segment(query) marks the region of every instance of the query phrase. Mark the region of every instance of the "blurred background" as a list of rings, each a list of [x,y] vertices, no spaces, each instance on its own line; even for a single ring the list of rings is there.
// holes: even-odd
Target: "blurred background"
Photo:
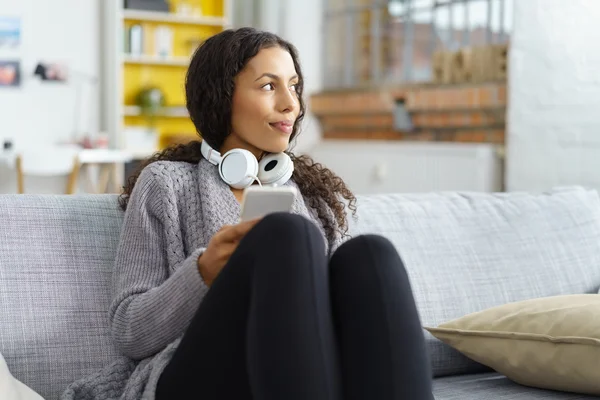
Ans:
[[[0,0],[0,193],[47,193],[118,192],[129,174],[145,158],[164,147],[198,138],[184,106],[183,80],[192,51],[207,38],[227,28],[250,26],[275,32],[296,45],[301,55],[309,112],[300,137],[294,145],[295,153],[307,153],[339,174],[357,194],[390,192],[546,190],[556,186],[577,185],[600,188],[597,169],[600,165],[600,103],[600,52],[594,50],[599,38],[600,1],[592,0],[54,0]]]

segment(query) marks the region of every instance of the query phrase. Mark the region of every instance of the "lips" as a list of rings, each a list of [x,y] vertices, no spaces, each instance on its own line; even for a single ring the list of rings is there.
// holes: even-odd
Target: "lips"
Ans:
[[[293,123],[288,121],[278,121],[280,122],[270,123],[272,127],[286,134],[291,134],[293,130]]]

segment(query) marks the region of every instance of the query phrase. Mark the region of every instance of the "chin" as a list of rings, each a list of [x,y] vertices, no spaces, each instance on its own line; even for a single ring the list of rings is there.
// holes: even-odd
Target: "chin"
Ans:
[[[270,153],[278,153],[283,152],[287,150],[289,146],[289,142],[287,140],[285,141],[268,143],[261,147],[263,151]]]

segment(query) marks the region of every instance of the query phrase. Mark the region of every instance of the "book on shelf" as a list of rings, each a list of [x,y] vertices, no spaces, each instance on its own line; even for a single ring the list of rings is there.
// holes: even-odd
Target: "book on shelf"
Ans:
[[[168,58],[173,56],[173,31],[171,27],[165,25],[161,25],[154,27],[150,24],[146,23],[132,25],[128,30],[128,34],[125,39],[126,41],[124,48],[126,54],[133,56],[155,56],[163,58]]]

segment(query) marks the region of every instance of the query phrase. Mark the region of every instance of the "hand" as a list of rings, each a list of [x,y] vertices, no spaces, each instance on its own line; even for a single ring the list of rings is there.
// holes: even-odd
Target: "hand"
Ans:
[[[206,249],[198,259],[198,269],[204,281],[210,287],[215,279],[229,259],[237,247],[242,238],[253,228],[260,219],[253,219],[255,220],[246,221],[236,225],[228,225],[221,228],[211,239]]]

